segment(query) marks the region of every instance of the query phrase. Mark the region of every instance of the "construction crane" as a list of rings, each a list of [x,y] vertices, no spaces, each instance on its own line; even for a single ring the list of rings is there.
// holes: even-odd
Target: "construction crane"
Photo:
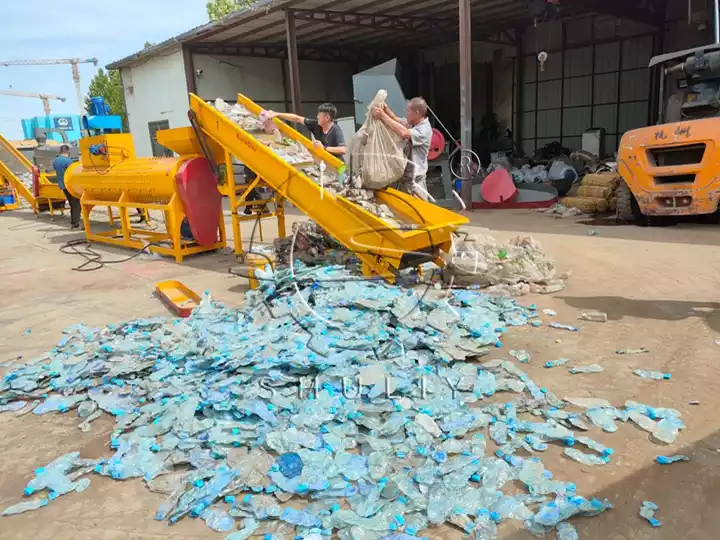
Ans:
[[[91,63],[98,66],[98,58],[80,59],[82,58],[72,58],[70,59],[50,59],[28,60],[20,60],[0,61],[0,65],[5,66],[25,66],[50,65],[69,64],[72,68],[73,79],[75,84],[80,115],[84,115],[84,102],[82,94],[78,64],[85,63]]]
[[[14,96],[18,97],[35,98],[41,99],[43,103],[45,114],[48,117],[51,113],[51,109],[49,101],[51,99],[60,101],[65,102],[67,98],[53,95],[49,94],[35,93],[12,91],[8,90],[0,90],[0,95]]]

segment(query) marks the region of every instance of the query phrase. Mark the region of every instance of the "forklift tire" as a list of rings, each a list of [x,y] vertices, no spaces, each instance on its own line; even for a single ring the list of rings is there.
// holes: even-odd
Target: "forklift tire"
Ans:
[[[619,221],[632,222],[639,222],[642,216],[634,196],[625,181],[621,181],[616,190],[617,212],[616,216]]]

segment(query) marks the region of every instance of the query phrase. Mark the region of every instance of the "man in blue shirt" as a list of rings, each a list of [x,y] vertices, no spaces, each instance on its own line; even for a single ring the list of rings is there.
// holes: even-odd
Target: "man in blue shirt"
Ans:
[[[80,216],[81,210],[80,205],[80,201],[71,194],[65,187],[65,176],[67,169],[74,163],[70,156],[70,148],[66,145],[62,145],[60,149],[60,153],[55,160],[53,166],[56,173],[57,184],[63,191],[70,205],[71,213],[71,229],[76,229],[80,227]]]

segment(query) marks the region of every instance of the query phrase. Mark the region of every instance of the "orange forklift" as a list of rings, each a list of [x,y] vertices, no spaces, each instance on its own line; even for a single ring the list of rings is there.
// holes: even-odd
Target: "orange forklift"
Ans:
[[[650,61],[650,68],[660,65],[660,119],[658,125],[629,131],[621,139],[618,154],[618,170],[623,179],[617,190],[617,218],[648,225],[655,216],[670,219],[682,216],[710,216],[719,217],[718,204],[720,197],[720,36],[716,27],[716,44],[657,56]],[[716,0],[716,26],[718,4]]]

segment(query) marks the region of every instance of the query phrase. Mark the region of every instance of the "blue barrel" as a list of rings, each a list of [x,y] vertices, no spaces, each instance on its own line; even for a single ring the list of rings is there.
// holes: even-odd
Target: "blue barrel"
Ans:
[[[108,113],[105,105],[105,101],[103,97],[92,97],[91,100],[92,116],[104,116]]]

